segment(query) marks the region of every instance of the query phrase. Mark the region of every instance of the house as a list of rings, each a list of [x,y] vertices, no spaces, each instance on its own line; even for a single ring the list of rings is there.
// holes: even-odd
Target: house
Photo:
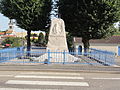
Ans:
[[[3,32],[0,32],[0,37],[3,38],[11,37],[15,37],[17,36],[13,33],[14,31],[10,29],[7,30]]]
[[[11,29],[7,29],[9,30],[5,31],[5,34],[8,35],[13,35],[13,30]]]
[[[0,32],[0,36],[1,36],[5,35],[5,32]]]
[[[14,37],[25,37],[27,34],[27,32],[15,32],[14,28],[14,24],[13,20],[10,20],[9,25],[8,23],[9,27],[6,31],[4,31],[0,32],[0,38]]]
[[[0,40],[1,38],[1,37],[5,35],[5,33],[4,32],[0,32]]]
[[[14,25],[13,26],[13,21],[11,19],[8,25],[9,25],[9,28],[5,31],[0,32],[0,37],[3,38],[12,37],[16,37],[16,36],[13,29]]]
[[[23,37],[27,36],[27,32],[25,31],[23,32],[15,32],[13,33],[17,36],[15,37],[20,37],[25,38]]]
[[[120,56],[120,36],[114,36],[104,39],[100,39],[90,40],[90,48],[94,48],[98,49],[103,50],[111,51],[116,53],[116,55]],[[74,40],[74,47],[77,48],[81,45],[83,49],[83,47],[82,38],[75,37]]]

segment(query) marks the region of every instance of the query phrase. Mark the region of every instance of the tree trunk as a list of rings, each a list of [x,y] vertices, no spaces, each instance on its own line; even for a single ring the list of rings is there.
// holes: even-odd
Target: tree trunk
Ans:
[[[119,32],[120,30],[120,20],[118,26],[119,28]]]
[[[89,45],[90,47],[89,40],[88,39],[82,38],[82,40],[84,47],[84,53],[86,54],[89,50]]]
[[[31,33],[31,31],[27,31],[27,51],[30,51],[31,47],[30,39]]]

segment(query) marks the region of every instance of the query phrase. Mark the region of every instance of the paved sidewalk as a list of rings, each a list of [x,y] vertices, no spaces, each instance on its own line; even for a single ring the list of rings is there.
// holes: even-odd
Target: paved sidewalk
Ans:
[[[0,71],[51,71],[55,72],[53,71],[62,72],[99,72],[104,73],[102,72],[107,73],[119,73],[120,75],[120,67],[106,66],[100,66],[86,65],[72,65],[74,64],[68,65],[54,64],[47,65],[43,64],[38,64],[40,65],[0,65]]]
[[[38,64],[40,63],[34,64],[29,63],[31,64],[24,64],[26,63],[22,64],[8,64],[10,63],[6,64],[0,64],[0,71],[50,71],[65,72],[97,72],[112,73],[120,73],[120,57],[116,57],[115,64],[117,65],[112,66],[108,66],[96,65],[84,64],[86,65],[78,64],[48,64],[50,65],[44,64]]]

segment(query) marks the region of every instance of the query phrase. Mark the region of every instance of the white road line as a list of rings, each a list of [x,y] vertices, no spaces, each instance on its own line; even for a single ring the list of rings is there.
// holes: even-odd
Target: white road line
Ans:
[[[62,76],[36,76],[24,75],[18,75],[14,77],[17,78],[44,78],[57,79],[84,79],[84,77],[78,77],[72,76],[74,77]]]
[[[13,75],[0,75],[0,77],[13,77]]]
[[[0,88],[0,90],[63,90],[61,89],[29,89],[17,88]]]
[[[60,72],[62,73],[54,72],[23,72],[20,74],[43,74],[56,75],[80,75],[80,73],[68,73],[66,72],[67,73]]]
[[[102,80],[120,80],[120,78],[93,78],[91,79]]]
[[[54,86],[52,85],[63,86],[88,86],[90,85],[86,82],[63,82],[49,81],[29,81],[15,80],[10,80],[5,83],[7,84],[13,84],[17,85],[15,84],[29,85],[51,85]]]

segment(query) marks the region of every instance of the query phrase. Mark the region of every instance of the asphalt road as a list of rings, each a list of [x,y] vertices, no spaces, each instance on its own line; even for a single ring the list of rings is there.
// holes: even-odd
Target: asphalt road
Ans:
[[[70,72],[51,72],[29,71],[0,71],[0,90],[119,90],[120,86],[120,75],[118,74],[100,73],[86,73],[78,72],[80,73]]]

